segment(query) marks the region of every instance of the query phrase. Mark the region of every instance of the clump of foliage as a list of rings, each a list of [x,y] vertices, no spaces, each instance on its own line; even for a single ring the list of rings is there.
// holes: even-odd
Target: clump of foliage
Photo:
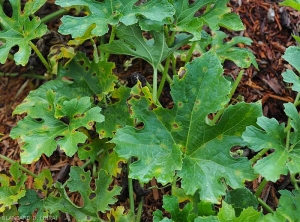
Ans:
[[[275,120],[263,117],[260,103],[231,103],[231,99],[243,74],[242,70],[235,81],[230,82],[223,75],[223,62],[229,59],[241,68],[248,68],[251,64],[258,68],[253,54],[245,48],[237,48],[237,44],[251,45],[251,39],[238,36],[227,41],[227,36],[219,27],[237,31],[245,29],[240,18],[227,7],[228,0],[204,0],[191,3],[187,0],[150,0],[142,3],[135,0],[114,0],[94,1],[80,0],[68,1],[58,0],[54,3],[63,8],[54,15],[41,19],[33,14],[45,4],[46,0],[27,1],[23,9],[19,0],[10,0],[13,12],[11,17],[7,16],[0,6],[0,62],[4,63],[9,56],[18,64],[27,65],[32,48],[47,69],[46,75],[51,79],[35,90],[31,91],[24,101],[14,110],[14,114],[27,114],[11,132],[11,137],[19,140],[21,147],[21,164],[2,156],[6,160],[12,163],[9,174],[0,174],[0,213],[7,217],[34,218],[38,221],[48,218],[57,218],[60,212],[67,213],[79,221],[140,221],[142,212],[143,196],[150,192],[140,189],[139,193],[133,186],[135,182],[141,186],[154,178],[160,186],[171,186],[171,193],[163,196],[163,209],[153,212],[153,221],[270,221],[297,221],[299,207],[298,175],[300,171],[299,139],[300,118],[296,108],[299,103],[299,94],[293,103],[285,103],[285,112],[289,119],[286,125]],[[50,170],[45,169],[37,176],[22,166],[39,160],[42,155],[51,156],[57,148],[70,157],[76,155],[85,163],[81,166],[72,166],[66,183],[53,180]],[[153,81],[149,82],[137,75],[137,84],[131,88],[121,83],[113,72],[115,64],[109,60],[111,54],[126,55],[142,59],[153,67]],[[63,16],[58,32],[63,35],[71,35],[72,39],[66,44],[53,45],[46,59],[33,42],[50,33],[44,22],[56,15],[66,13],[73,8],[73,14]],[[281,176],[289,174],[295,190],[279,190],[281,195],[277,210],[273,211],[259,196],[267,181],[276,182]],[[127,174],[130,206],[127,210],[116,201],[122,190],[120,186],[112,184],[113,178],[117,178]],[[169,84],[174,105],[171,109],[163,107],[159,102],[164,84]],[[300,53],[299,47],[289,47],[283,57],[299,72],[299,62],[295,59]],[[292,84],[292,90],[300,92],[300,79],[291,69],[283,73],[284,81]],[[90,42],[94,49],[92,60],[76,49],[86,41]],[[245,182],[255,180],[260,175],[265,179],[255,193],[245,187]],[[73,203],[69,196],[70,191],[79,193],[83,201],[82,207]],[[248,147],[258,153],[251,160],[238,154],[243,152],[243,147]],[[176,56],[179,52],[185,60],[184,68],[176,66]],[[25,182],[28,176],[34,177],[34,189],[26,189]],[[13,46],[18,46],[18,51],[11,56]],[[199,57],[192,56],[196,49],[201,52]],[[234,154],[230,151],[234,147],[242,147]],[[181,46],[189,46],[189,51],[181,51]],[[79,12],[84,12],[83,18],[75,15]],[[270,212],[263,215],[261,207]],[[120,168],[120,163],[125,163],[127,167]],[[140,198],[134,198],[134,190]]]

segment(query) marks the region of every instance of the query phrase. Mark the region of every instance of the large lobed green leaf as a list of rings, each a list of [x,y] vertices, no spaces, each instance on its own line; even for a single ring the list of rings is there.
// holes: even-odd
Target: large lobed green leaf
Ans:
[[[271,213],[266,215],[263,221],[270,222],[293,221],[299,221],[300,201],[300,196],[299,191],[295,190],[291,192],[287,190],[280,190],[279,193],[281,194],[278,207],[274,213],[272,215]]]
[[[60,189],[61,194],[60,196],[50,195],[45,201],[45,206],[49,211],[53,213],[60,211],[68,213],[74,217],[78,221],[99,221],[98,213],[100,212],[104,213],[111,209],[109,205],[113,204],[118,200],[114,197],[120,194],[121,187],[115,185],[113,189],[109,189],[109,185],[111,184],[112,180],[111,176],[107,174],[107,172],[103,170],[99,170],[97,177],[95,180],[96,189],[92,190],[91,187],[91,181],[92,179],[89,171],[85,172],[84,170],[79,167],[71,167],[70,173],[70,177],[66,184],[71,192],[79,192],[82,198],[84,203],[82,207],[77,206],[70,200],[66,194],[65,190],[62,186],[58,186],[59,191]]]
[[[58,77],[62,79],[65,77],[70,79],[73,81],[72,88],[81,89],[81,92],[78,92],[80,96],[96,96],[99,101],[100,101],[107,95],[114,90],[115,82],[117,78],[112,72],[114,67],[114,63],[103,61],[99,61],[97,64],[95,61],[91,61],[82,53],[77,53],[76,57],[71,60],[64,68],[60,67],[58,73]]]
[[[260,174],[270,181],[276,182],[280,177],[280,175],[285,175],[289,172],[293,174],[300,172],[300,148],[299,144],[300,140],[300,117],[294,105],[290,103],[286,103],[288,104],[284,104],[285,108],[285,112],[291,119],[291,124],[295,131],[291,133],[289,147],[294,148],[289,150],[286,146],[286,141],[285,141],[287,134],[284,129],[285,128],[284,124],[279,124],[277,120],[273,119],[269,119],[266,117],[258,117],[257,123],[262,129],[257,128],[253,126],[249,126],[246,130],[243,135],[244,140],[247,142],[249,147],[255,151],[259,151],[262,149],[267,148],[274,149],[274,152],[260,160],[255,164],[254,169]]]
[[[152,66],[157,68],[163,60],[167,58],[172,52],[188,42],[191,36],[182,33],[177,35],[174,43],[172,46],[168,47],[163,30],[159,32],[151,31],[152,39],[148,40],[145,40],[142,34],[142,32],[138,25],[127,26],[122,24],[117,27],[116,34],[119,39],[114,41],[109,44],[100,45],[100,49],[112,54],[124,54],[133,56],[138,57],[143,59],[152,65]]]
[[[30,163],[39,159],[42,154],[50,156],[53,152],[59,146],[68,156],[72,156],[77,151],[79,143],[84,143],[87,137],[83,132],[78,131],[79,127],[84,127],[87,129],[91,129],[94,122],[103,122],[105,117],[100,114],[101,109],[98,107],[93,107],[89,97],[83,97],[79,99],[74,99],[62,101],[57,101],[56,92],[53,90],[46,91],[45,95],[41,95],[42,90],[37,90],[36,92],[30,93],[25,102],[15,109],[14,114],[28,113],[28,115],[23,120],[19,121],[17,126],[11,130],[11,137],[15,139],[19,138],[21,143],[23,143],[21,155],[21,161],[24,163]],[[29,104],[35,104],[31,106],[29,109]]]
[[[166,0],[153,0],[135,7],[136,0],[107,0],[100,2],[88,0],[72,0],[74,1],[57,0],[56,4],[64,7],[79,6],[83,6],[89,9],[88,15],[83,17],[75,17],[67,15],[62,18],[62,24],[59,29],[59,32],[63,34],[71,34],[73,38],[83,36],[90,27],[94,25],[94,29],[91,31],[91,35],[96,36],[102,36],[108,32],[108,25],[116,25],[120,22],[127,26],[135,24],[139,21],[143,26],[149,29],[153,28],[156,29],[162,26],[161,22],[165,19],[174,15],[174,7]],[[150,21],[152,21],[150,25]]]
[[[213,126],[207,125],[205,121],[208,115],[216,112],[224,107],[228,101],[227,95],[230,90],[230,84],[222,75],[222,66],[217,56],[212,52],[208,52],[186,66],[187,74],[181,79],[175,76],[174,83],[171,87],[171,92],[174,102],[174,106],[172,110],[156,107],[153,102],[149,90],[145,87],[137,86],[132,90],[129,102],[133,117],[143,123],[143,128],[139,129],[129,126],[119,129],[112,141],[117,145],[115,150],[122,157],[127,158],[134,157],[138,160],[131,165],[129,176],[142,182],[147,182],[155,176],[162,185],[171,182],[176,170],[182,179],[182,186],[187,194],[193,194],[199,189],[201,199],[215,203],[219,202],[221,196],[225,194],[225,189],[222,181],[234,188],[243,187],[244,180],[251,180],[255,178],[250,162],[245,158],[234,158],[230,156],[230,150],[233,146],[244,145],[241,136],[247,126],[255,123],[257,117],[261,115],[260,104],[249,104],[241,103],[227,108],[218,124]]]
[[[3,46],[0,41],[0,63],[5,63],[9,53],[10,49],[15,46],[18,46],[19,48],[18,52],[14,54],[14,59],[17,64],[26,65],[30,56],[31,48],[28,43],[33,39],[37,38],[45,34],[47,30],[47,26],[41,23],[39,18],[33,15],[37,10],[45,4],[46,0],[30,0],[26,3],[23,11],[21,11],[21,1],[17,0],[9,0],[13,10],[12,17],[8,17],[4,12],[2,6],[0,6],[0,24],[1,28],[0,35],[0,39],[3,43]]]
[[[27,178],[25,174],[24,175],[20,169],[19,170],[19,165],[16,161],[10,168],[10,177],[3,173],[0,174],[0,213],[5,211],[6,208],[10,209],[16,202],[24,196],[26,192],[25,187],[25,182]]]

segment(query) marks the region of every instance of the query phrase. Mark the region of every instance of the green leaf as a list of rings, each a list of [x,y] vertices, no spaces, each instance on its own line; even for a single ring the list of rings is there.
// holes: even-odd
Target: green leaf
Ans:
[[[73,38],[83,36],[91,26],[96,26],[90,33],[94,36],[102,36],[108,32],[108,25],[116,25],[120,22],[127,26],[137,23],[139,20],[145,23],[145,20],[155,21],[151,27],[156,29],[155,22],[160,22],[169,17],[172,17],[174,13],[174,7],[166,0],[153,0],[135,7],[136,0],[106,0],[101,2],[85,0],[75,0],[71,1],[57,0],[55,4],[65,7],[70,7],[75,5],[80,6],[86,6],[89,10],[88,15],[83,17],[75,17],[67,15],[62,18],[62,24],[59,29],[59,32],[63,34],[71,34]]]
[[[244,140],[247,142],[249,147],[255,151],[258,151],[262,149],[267,148],[274,149],[274,152],[264,158],[260,160],[255,164],[254,169],[265,178],[270,181],[276,182],[280,177],[280,175],[285,175],[289,172],[294,174],[300,172],[300,166],[299,162],[300,158],[300,148],[299,144],[300,140],[300,118],[295,106],[290,103],[286,103],[288,104],[284,104],[285,108],[285,112],[291,119],[291,124],[295,131],[291,133],[290,140],[290,146],[294,148],[287,151],[286,147],[286,143],[285,139],[287,135],[284,131],[284,124],[280,124],[274,119],[269,119],[265,117],[258,117],[257,123],[263,130],[257,128],[252,126],[248,127],[247,128],[243,135]]]
[[[227,95],[230,90],[230,84],[222,75],[222,66],[217,56],[213,52],[209,52],[196,59],[186,67],[187,72],[182,79],[175,77],[174,83],[171,87],[171,94],[175,105],[172,110],[156,107],[151,99],[150,93],[146,87],[137,86],[133,88],[129,102],[132,113],[132,117],[143,123],[143,128],[139,129],[129,126],[119,129],[112,141],[117,145],[115,149],[118,155],[127,159],[133,156],[138,160],[131,164],[129,176],[142,182],[147,182],[155,176],[162,185],[171,182],[176,170],[182,179],[182,186],[188,195],[192,195],[200,189],[200,198],[214,203],[219,202],[220,197],[225,194],[225,188],[221,181],[225,180],[227,184],[233,188],[244,187],[243,182],[255,178],[250,162],[245,158],[234,158],[230,156],[230,150],[233,146],[244,145],[241,136],[247,125],[255,124],[256,117],[261,115],[261,110],[259,104],[247,104],[243,103],[227,108],[217,126],[208,126],[205,121],[208,115],[224,108],[228,101]]]
[[[292,90],[299,92],[300,92],[300,77],[299,77],[291,70],[286,70],[283,74],[282,72],[283,80],[288,83],[292,83],[293,84],[292,86]]]
[[[100,45],[100,49],[111,54],[122,54],[134,56],[143,59],[149,63],[154,67],[157,68],[163,60],[167,58],[172,52],[181,46],[187,43],[191,36],[182,33],[177,35],[174,44],[169,48],[166,42],[163,30],[159,32],[154,31],[150,32],[150,33],[153,38],[149,40],[145,40],[142,34],[142,32],[138,25],[126,26],[121,24],[117,27],[116,34],[119,40],[115,40],[109,44]]]
[[[227,221],[234,222],[253,222],[266,221],[264,220],[263,219],[263,214],[260,212],[256,211],[253,207],[249,207],[243,210],[239,216],[235,216],[235,211],[232,205],[229,204],[224,201],[222,203],[222,207],[219,211],[218,215],[216,216],[203,217],[199,217],[194,220],[196,222],[208,221],[208,222],[212,221],[221,222],[229,222]]]
[[[37,10],[45,4],[46,0],[30,0],[26,3],[23,11],[21,11],[21,2],[18,0],[9,0],[13,10],[12,17],[8,17],[3,11],[2,4],[0,7],[0,23],[1,27],[0,36],[0,40],[5,44],[1,45],[0,43],[0,63],[4,64],[12,47],[16,46],[20,47],[19,48],[18,52],[14,54],[14,59],[17,65],[20,64],[24,66],[28,62],[31,51],[31,47],[29,46],[29,42],[34,39],[40,37],[46,33],[47,29],[46,25],[40,23],[40,19],[33,15]]]
[[[163,217],[162,212],[163,211],[157,210],[153,212],[153,221],[156,222],[172,222],[174,221],[170,219],[165,217],[165,218]]]
[[[0,174],[0,212],[4,212],[6,207],[11,208],[18,200],[24,196],[26,192],[25,187],[25,182],[27,178],[27,176],[20,170],[19,169],[19,164],[16,162],[11,166],[9,171],[11,176],[10,177],[3,173]]]
[[[225,221],[242,222],[250,222],[261,221],[262,217],[263,216],[261,212],[256,211],[253,207],[249,207],[243,210],[239,216],[237,217],[236,218],[235,213],[233,207],[225,202],[224,200],[222,203],[222,207],[219,212],[218,217],[219,221],[221,222]]]
[[[114,210],[113,208],[111,211],[107,216],[108,216],[109,221],[121,222],[125,222],[134,221],[135,219],[134,215],[130,212],[126,214],[125,215],[125,211],[124,206],[119,206]]]
[[[262,149],[267,148],[274,149],[275,152],[260,160],[255,164],[254,169],[269,181],[275,182],[279,178],[281,174],[286,175],[288,171],[285,165],[288,158],[288,153],[285,149],[285,144],[284,140],[286,136],[284,132],[284,124],[279,124],[274,118],[270,119],[262,116],[258,118],[257,123],[263,130],[257,128],[253,126],[248,126],[242,137],[248,144],[249,148],[250,148],[257,152]]]
[[[34,178],[34,187],[40,192],[44,195],[47,196],[47,195],[52,187],[53,185],[53,179],[51,173],[49,169],[43,169],[41,173],[40,172],[36,178]]]
[[[287,190],[281,190],[278,192],[282,195],[281,196],[279,200],[279,205],[275,213],[266,215],[265,220],[266,221],[274,222],[273,221],[277,222],[284,221],[297,221],[299,220],[300,200],[300,196],[299,192],[295,190],[291,192]]]
[[[122,170],[122,169],[120,166],[120,162],[126,163],[126,159],[119,157],[114,150],[106,150],[101,157],[101,169],[105,170],[105,171],[109,172],[109,174],[116,177],[121,174]],[[110,145],[112,145],[111,143]]]
[[[74,217],[77,221],[98,221],[98,218],[96,212],[92,211],[88,211],[91,209],[86,209],[86,207],[79,207],[74,204],[69,198],[64,188],[60,183],[56,183],[56,192],[60,193],[58,195],[53,192],[45,199],[45,202],[44,207],[49,210],[49,212],[53,214],[61,212],[64,212],[69,214]]]
[[[237,31],[243,30],[245,29],[243,24],[240,18],[237,14],[231,13],[231,8],[227,7],[227,2],[228,4],[229,0],[218,0],[211,9],[207,12],[201,17],[206,24],[213,30],[217,30],[221,27],[228,28],[226,29]]]
[[[93,107],[89,97],[83,97],[79,99],[74,99],[67,101],[55,102],[56,91],[48,90],[45,95],[40,98],[40,94],[38,92],[30,94],[27,98],[27,102],[22,106],[13,112],[19,114],[26,112],[29,114],[23,120],[19,121],[17,126],[11,130],[11,137],[15,139],[19,138],[24,145],[22,146],[21,159],[23,163],[30,163],[39,159],[43,153],[49,157],[57,147],[59,145],[60,149],[64,151],[68,156],[72,156],[77,151],[79,143],[85,143],[87,136],[83,133],[77,130],[81,127],[85,127],[87,129],[92,129],[94,122],[104,121],[104,117],[100,113],[101,109],[98,107]],[[27,110],[28,104],[34,104],[31,108]]]
[[[175,221],[186,222],[188,221],[188,217],[192,209],[193,208],[191,203],[187,203],[182,210],[179,207],[178,198],[174,196],[163,195],[163,208],[168,211],[171,215],[172,220]]]
[[[300,11],[300,1],[298,0],[284,0],[283,2],[279,3],[279,5],[284,6],[288,6],[293,8],[297,10],[298,11]]]
[[[64,76],[73,80],[72,88],[80,88],[85,91],[83,95],[88,96],[97,96],[99,101],[100,101],[108,94],[114,90],[115,82],[118,78],[111,72],[114,67],[114,63],[104,61],[100,61],[97,63],[93,61],[92,62],[82,53],[78,53],[75,58],[72,59],[64,68],[60,68],[58,72],[58,77],[62,79]]]
[[[244,48],[234,47],[236,45],[241,43],[247,45],[251,45],[252,41],[251,39],[245,37],[239,36],[233,37],[230,41],[226,42],[225,43],[225,39],[228,37],[224,32],[220,31],[214,31],[213,34],[211,45],[211,50],[215,51],[222,61],[226,60],[230,60],[232,61],[238,66],[242,68],[248,68],[252,63],[258,70],[258,66],[257,63],[253,54],[250,50]]]
[[[175,0],[174,3],[175,11],[175,16],[174,26],[172,29],[176,31],[185,31],[190,33],[193,34],[193,39],[192,37],[191,41],[196,41],[201,39],[201,31],[204,24],[201,18],[197,17],[194,16],[197,11],[202,8],[206,5],[213,3],[217,0],[209,0],[195,1],[192,5],[191,3],[190,5],[188,0]]]
[[[110,99],[115,102],[111,102],[105,110],[104,108],[102,113],[105,117],[105,121],[100,123],[96,123],[96,129],[99,134],[100,139],[101,138],[112,138],[117,130],[118,129],[123,127],[126,125],[134,125],[134,121],[130,116],[129,112],[128,111],[128,107],[126,102],[130,95],[130,88],[125,87],[121,87],[116,89],[111,93]]]
[[[298,59],[296,58],[299,58],[300,54],[300,47],[296,46],[291,46],[287,48],[284,55],[283,56],[284,59],[295,68],[296,68],[297,71],[300,72],[300,63]]]
[[[31,189],[26,191],[26,195],[22,198],[19,200],[20,208],[19,206],[19,211],[20,217],[29,218],[35,218],[35,221],[39,222],[43,222],[45,218],[49,217],[48,211],[44,208],[44,201],[38,195],[35,190],[34,190]]]
[[[6,222],[11,219],[13,218],[17,218],[19,215],[18,209],[17,209],[16,205],[12,205],[10,209],[6,208],[8,209],[5,209],[5,211],[0,213],[0,222]]]
[[[118,200],[114,197],[120,194],[121,187],[116,186],[112,189],[108,189],[113,179],[103,170],[99,170],[97,179],[95,180],[95,184],[96,188],[93,190],[91,190],[91,181],[92,179],[89,171],[87,172],[83,171],[80,167],[71,167],[70,173],[70,177],[66,184],[71,192],[79,192],[83,200],[84,205],[81,207],[75,205],[68,197],[64,189],[60,186],[58,187],[60,191],[60,197],[50,196],[47,200],[47,207],[51,212],[55,212],[60,211],[68,213],[74,217],[78,221],[99,221],[98,214],[100,212],[104,213],[111,208],[108,206],[113,204]]]
[[[246,188],[239,188],[237,189],[228,191],[228,192],[226,195],[224,201],[225,199],[226,203],[230,204],[234,207],[235,211],[235,215],[238,216],[241,214],[242,210],[248,208],[248,207],[252,207],[255,209],[257,209],[259,204],[258,203],[257,198]]]

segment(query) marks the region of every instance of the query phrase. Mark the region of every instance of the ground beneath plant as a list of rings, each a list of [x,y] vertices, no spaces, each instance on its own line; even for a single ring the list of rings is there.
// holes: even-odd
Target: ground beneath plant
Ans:
[[[246,36],[253,40],[253,44],[249,47],[255,55],[259,66],[259,71],[252,67],[247,69],[234,97],[240,95],[244,97],[245,101],[250,102],[261,100],[263,107],[263,112],[265,116],[276,118],[279,122],[285,122],[286,118],[283,112],[283,103],[288,102],[292,102],[295,95],[285,85],[282,80],[281,73],[290,66],[281,58],[286,48],[295,44],[290,34],[298,35],[300,13],[288,8],[283,8],[278,5],[278,1],[244,0],[231,0],[229,4],[233,9],[233,11],[239,14],[246,28],[243,32],[228,32],[231,37],[238,35]],[[29,91],[35,89],[41,84],[43,80],[24,75],[29,73],[43,76],[43,67],[36,66],[30,67],[16,66],[13,61],[8,60],[5,64],[0,66],[0,132],[3,136],[0,145],[0,153],[12,159],[19,161],[20,148],[17,142],[9,138],[9,132],[23,116],[12,115],[14,108],[28,95]],[[82,165],[82,163],[77,157],[69,158],[60,153],[56,153],[50,157],[42,156],[41,160],[36,163],[26,166],[33,172],[38,173],[45,167],[51,170],[56,179],[62,177],[70,165]],[[168,189],[154,189],[145,197],[143,221],[151,221],[153,211],[157,209],[161,209],[162,203],[162,195],[168,193]],[[284,177],[276,183],[268,183],[261,197],[264,200],[274,209],[278,203],[278,190],[283,189],[288,189],[290,186],[289,177]],[[133,65],[129,71],[125,71],[123,67],[125,57],[114,57],[112,58],[117,64],[116,71],[121,78],[126,78],[132,71],[138,71],[151,79],[148,75],[151,71],[147,70],[147,66],[140,60],[134,60]],[[235,78],[239,70],[232,62],[225,62],[225,74]],[[54,1],[48,1],[48,4],[39,12],[41,15],[46,14],[57,9],[53,4]],[[0,159],[0,172],[8,172],[10,164]],[[253,182],[248,184],[248,187],[255,190],[260,183],[261,177]],[[58,21],[52,21],[48,24],[51,29],[57,29],[58,25]],[[164,92],[162,100],[169,101],[168,92]],[[29,178],[27,182],[28,189],[32,187],[32,178]],[[156,181],[152,181],[147,186],[155,185]],[[129,203],[125,202],[121,204],[127,207]],[[70,197],[76,201],[77,196]],[[12,78],[11,73],[17,74]]]

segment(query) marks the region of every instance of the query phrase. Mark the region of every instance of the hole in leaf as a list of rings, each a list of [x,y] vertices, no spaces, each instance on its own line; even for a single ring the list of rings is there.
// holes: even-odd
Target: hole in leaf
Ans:
[[[97,75],[94,71],[92,74],[93,78],[94,77]]]
[[[57,136],[57,138],[56,136],[54,140],[56,141],[60,140],[64,138],[64,136]]]
[[[3,3],[3,4],[2,8],[3,6],[3,10],[5,14],[5,15],[11,18],[12,17],[12,13],[13,13],[12,7],[9,1],[7,0],[5,0]]]
[[[35,118],[33,119],[37,122],[42,122],[44,120],[41,118]]]
[[[78,61],[79,65],[83,66],[84,65],[84,61],[80,60]]]
[[[91,193],[89,196],[90,201],[91,200],[95,198],[96,196],[96,194],[95,193]]]
[[[174,122],[173,127],[174,129],[178,129],[180,127],[175,123]]]
[[[73,116],[73,118],[77,118],[84,117],[86,115],[84,114],[75,114],[77,115]]]
[[[144,123],[140,122],[135,124],[137,125],[135,127],[138,129],[142,129],[144,127]]]
[[[135,95],[132,97],[138,100],[140,99],[140,96],[139,95]]]
[[[178,107],[182,107],[183,105],[182,101],[181,103],[180,101],[178,104]]]
[[[59,119],[59,120],[68,125],[69,125],[70,122],[68,117],[66,116],[62,117]]]
[[[81,177],[81,180],[85,180],[85,176],[83,174]]]
[[[45,184],[41,187],[45,190],[47,189],[47,186]]]
[[[88,146],[84,148],[84,150],[89,151],[92,149]]]
[[[88,71],[89,69],[89,67],[87,66],[83,68],[86,70],[84,71]]]
[[[152,103],[148,108],[148,110],[152,110],[151,111],[156,108],[158,107],[156,105]]]

